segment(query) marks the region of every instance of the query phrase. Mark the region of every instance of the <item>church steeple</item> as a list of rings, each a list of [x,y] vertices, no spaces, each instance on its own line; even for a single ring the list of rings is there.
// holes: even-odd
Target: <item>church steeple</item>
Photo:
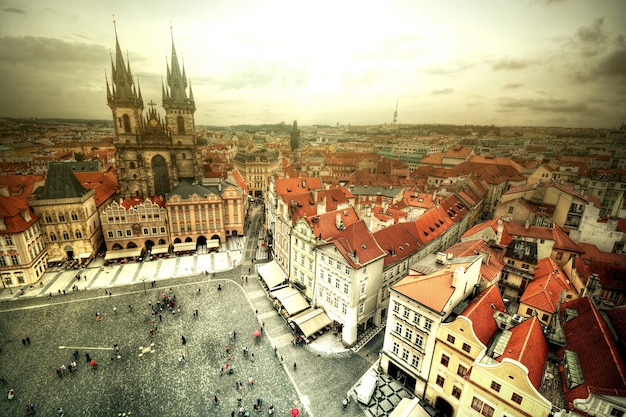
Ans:
[[[116,25],[114,20],[115,40],[116,47],[115,54],[115,59],[111,55],[111,84],[107,78],[107,104],[111,108],[117,136],[121,140],[122,134],[125,140],[136,141],[135,137],[141,129],[143,105],[143,101],[140,89],[136,87],[133,78],[128,57],[125,62],[119,42]]]
[[[167,75],[166,79],[167,83],[167,88],[164,89],[163,104],[166,109],[173,106],[182,106],[188,109],[195,110],[195,105],[191,91],[189,97],[187,94],[188,81],[185,70],[184,65],[180,66],[176,51],[172,31],[171,51],[172,49],[171,64],[167,64]]]

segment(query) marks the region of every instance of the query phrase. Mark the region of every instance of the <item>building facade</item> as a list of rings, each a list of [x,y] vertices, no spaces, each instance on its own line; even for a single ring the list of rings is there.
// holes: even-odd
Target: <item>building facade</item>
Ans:
[[[162,86],[162,100],[166,115],[162,119],[156,111],[154,102],[147,103],[150,109],[144,116],[144,104],[140,88],[136,86],[128,63],[124,60],[116,33],[116,47],[115,60],[112,64],[111,84],[107,78],[107,104],[111,108],[115,129],[115,137],[117,172],[122,196],[128,198],[134,196],[164,196],[182,180],[201,181],[201,172],[196,140],[194,114],[196,109],[192,91],[185,74],[185,69],[180,67],[173,42],[172,47],[171,65],[167,66],[166,85]]]

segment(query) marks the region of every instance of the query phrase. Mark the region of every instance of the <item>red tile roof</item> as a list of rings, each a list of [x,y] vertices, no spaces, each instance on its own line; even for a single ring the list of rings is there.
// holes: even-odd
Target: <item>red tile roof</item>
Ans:
[[[603,395],[626,397],[626,366],[615,345],[610,329],[598,310],[587,296],[579,299],[563,303],[560,308],[560,316],[566,340],[566,346],[559,351],[559,359],[563,358],[565,349],[576,352],[582,373],[584,383],[576,387],[568,388],[566,377],[563,375],[563,391],[565,395],[566,405],[570,411],[573,407],[573,400],[580,398],[587,398],[591,392]],[[575,310],[578,316],[572,317],[569,313],[567,321],[565,317],[569,310]]]
[[[348,263],[355,269],[360,268],[384,256],[385,252],[380,247],[368,229],[364,222],[360,220],[349,226],[333,238],[330,243],[334,245],[342,254]]]
[[[513,359],[523,364],[528,370],[528,376],[530,381],[535,388],[539,390],[542,380],[548,353],[548,344],[545,338],[540,322],[536,316],[534,316],[511,329],[511,336],[505,349],[502,355],[495,359],[501,362],[505,358]]]
[[[337,206],[341,204],[348,204],[348,199],[344,192],[341,188],[333,188],[327,190],[319,191],[317,197],[317,201],[320,202],[326,197],[326,211],[332,211],[337,210]]]
[[[598,274],[599,281],[603,288],[608,288],[626,291],[626,282],[624,278],[626,275],[626,255],[603,252],[598,249],[595,245],[583,243],[578,244],[584,250],[584,254],[576,259],[575,264],[579,274],[585,278],[587,278],[594,273]]]
[[[4,230],[0,230],[0,234],[7,234],[20,233],[24,231],[39,219],[39,216],[35,215],[31,209],[26,198],[11,196],[8,197],[0,196],[0,217],[2,217],[6,227]],[[22,216],[22,212],[27,212],[30,216],[30,221],[26,221]]]
[[[421,247],[420,243],[416,239],[405,226],[405,223],[399,223],[375,232],[374,236],[380,247],[388,253],[384,260],[384,267],[409,257],[416,253]]]
[[[276,195],[288,195],[308,193],[312,190],[319,190],[324,189],[320,178],[316,177],[290,178],[282,178],[276,177]]]
[[[488,262],[483,261],[481,264],[481,276],[488,281],[491,282],[502,272],[504,265],[500,258],[500,254],[495,251],[482,239],[468,241],[457,243],[445,250],[445,253],[451,253],[455,258],[457,257],[474,256],[485,252],[488,256]]]
[[[45,176],[41,175],[4,175],[0,177],[0,186],[6,186],[10,194],[26,198],[30,196],[35,188],[45,183]]]
[[[327,241],[341,232],[341,231],[350,226],[359,220],[358,216],[353,207],[350,207],[343,210],[337,210],[306,218],[307,221],[312,228],[314,235],[321,240]],[[343,224],[343,229],[337,227],[337,218],[338,214],[340,222]]]
[[[537,262],[537,266],[534,273],[534,278],[528,285],[520,299],[521,302],[537,309],[551,314],[556,312],[562,291],[576,292],[574,288],[567,282],[567,278],[562,269],[550,258],[543,258]]]
[[[497,228],[499,217],[489,220],[487,220],[472,227],[465,232],[461,237],[466,238],[479,233],[480,232],[485,229],[491,229],[495,235],[497,232]]]
[[[497,311],[505,313],[507,312],[499,292],[497,285],[492,285],[477,295],[470,303],[460,315],[464,316],[472,321],[472,327],[475,334],[481,342],[486,347],[498,329],[498,326],[493,315]]]
[[[104,203],[112,196],[119,191],[118,185],[118,181],[114,173],[111,170],[105,173],[101,172],[75,172],[74,175],[82,185],[84,187],[88,189],[95,189],[95,199],[96,207],[100,207],[100,205]]]
[[[626,342],[626,306],[621,306],[619,307],[612,308],[604,311],[608,318],[619,339],[621,339],[622,343]]]

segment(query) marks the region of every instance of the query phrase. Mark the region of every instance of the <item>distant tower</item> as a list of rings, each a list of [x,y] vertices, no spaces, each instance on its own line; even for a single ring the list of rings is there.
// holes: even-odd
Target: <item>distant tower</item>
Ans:
[[[297,125],[297,121],[294,121],[293,124],[292,129],[290,133],[290,146],[292,151],[296,151],[299,148],[300,144],[300,130],[299,130]]]
[[[194,118],[195,106],[191,89],[187,95],[187,81],[184,66],[181,72],[172,38],[172,53],[171,66],[167,64],[167,87],[162,83],[163,106],[166,112],[165,120],[155,111],[156,103],[147,103],[150,108],[147,115],[143,115],[144,105],[140,88],[135,86],[131,73],[129,61],[125,63],[119,44],[117,32],[115,28],[116,51],[114,62],[111,56],[112,73],[111,86],[106,80],[107,102],[112,111],[116,137],[114,142],[116,149],[117,172],[121,195],[125,197],[138,196],[164,196],[182,180],[199,181],[201,177],[200,163],[197,149]]]
[[[397,100],[395,109],[393,117],[393,123],[392,123],[394,128],[397,127],[397,123],[398,109],[398,100]]]

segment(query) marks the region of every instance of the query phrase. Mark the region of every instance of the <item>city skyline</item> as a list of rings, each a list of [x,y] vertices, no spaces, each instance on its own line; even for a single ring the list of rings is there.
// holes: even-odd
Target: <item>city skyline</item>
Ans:
[[[161,103],[161,81],[171,54],[172,37],[192,86],[197,109],[196,124],[225,126],[240,124],[289,123],[296,119],[300,125],[350,123],[354,125],[390,123],[398,101],[398,123],[478,124],[614,128],[620,125],[625,117],[626,53],[621,5],[618,0],[591,2],[574,0],[482,1],[479,8],[456,0],[444,4],[415,1],[316,2],[306,6],[280,0],[258,3],[247,0],[207,2],[189,1],[167,10],[155,2],[88,4],[72,0],[50,4],[37,0],[27,3],[3,0],[0,4],[0,78],[0,116],[109,119],[112,115],[106,104],[105,72],[110,77],[110,57],[115,47],[114,18],[120,43],[145,100]]]

